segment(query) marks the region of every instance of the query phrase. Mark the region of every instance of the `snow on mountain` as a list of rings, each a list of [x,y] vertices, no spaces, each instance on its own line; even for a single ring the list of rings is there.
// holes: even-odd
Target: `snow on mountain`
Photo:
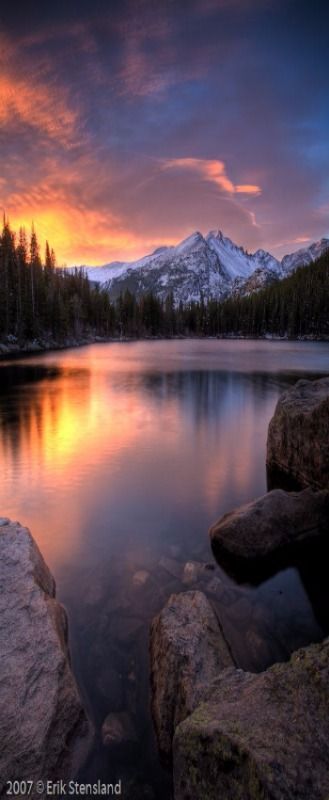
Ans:
[[[88,277],[90,281],[103,284],[115,275],[118,276],[125,270],[127,265],[123,262],[112,262],[101,266],[90,266],[82,265],[78,268],[81,268]],[[77,268],[73,267],[68,270],[72,272]]]
[[[105,285],[114,298],[127,289],[138,296],[150,291],[163,299],[172,291],[176,302],[186,303],[195,300],[199,300],[202,293],[205,298],[226,295],[229,289],[229,281],[225,272],[216,255],[211,249],[202,235],[196,232],[176,246],[158,250],[132,264],[127,264],[125,270],[119,276],[114,272]]]
[[[244,295],[260,289],[289,274],[298,267],[311,263],[329,248],[329,239],[323,239],[307,248],[285,256],[281,263],[268,252],[261,249],[252,254],[247,253],[243,248],[236,245],[220,231],[210,231],[205,237],[199,232],[194,233],[176,246],[160,247],[150,254],[134,262],[115,262],[99,267],[83,267],[91,281],[98,282],[109,291],[114,299],[127,289],[138,296],[151,291],[162,299],[166,298],[169,293],[173,292],[175,303],[197,301],[203,296],[205,300],[212,298],[223,298],[233,295]]]
[[[263,268],[268,269],[278,274],[281,272],[281,264],[272,256],[263,250],[259,250],[253,254],[246,253],[243,248],[236,245],[227,237],[223,236],[222,231],[212,231],[207,235],[206,240],[210,248],[216,253],[226,272],[229,279],[233,280],[237,278],[249,278],[256,269]]]
[[[288,275],[293,271],[300,266],[305,266],[312,263],[322,255],[325,251],[329,249],[329,239],[323,238],[320,241],[313,243],[310,247],[301,249],[289,255],[286,255],[282,260],[282,267],[284,275]]]

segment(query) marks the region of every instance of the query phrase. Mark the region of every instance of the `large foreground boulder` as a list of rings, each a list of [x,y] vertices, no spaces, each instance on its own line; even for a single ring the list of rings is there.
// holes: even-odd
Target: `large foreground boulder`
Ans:
[[[267,465],[270,473],[278,470],[297,481],[300,486],[306,486],[310,485],[316,488],[329,488],[329,377],[315,381],[301,380],[291,389],[282,394],[277,404],[275,413],[269,425],[267,445]]]
[[[201,591],[189,591],[171,596],[163,610],[152,622],[150,647],[151,655],[152,713],[160,752],[165,759],[170,757],[173,737],[176,725],[196,708],[209,684],[222,669],[233,664],[233,660],[221,630],[216,616],[206,596]]]
[[[216,559],[230,562],[260,563],[293,550],[313,539],[327,533],[329,518],[329,491],[314,491],[310,488],[299,492],[286,492],[280,489],[274,490],[254,501],[226,514],[210,528],[210,536]]]
[[[329,639],[322,643],[296,652],[288,664],[276,664],[265,672],[257,675],[231,669],[223,671],[209,692],[209,700],[198,707],[192,715],[179,725],[173,740],[175,800],[218,800],[222,798],[226,800],[326,800],[329,796]]]
[[[1,682],[0,705],[0,795],[7,781],[34,781],[72,777],[83,760],[90,743],[90,731],[70,666],[67,645],[67,623],[65,610],[55,599],[55,586],[54,581],[29,531],[18,524],[2,518],[0,522],[0,678]],[[33,791],[30,797],[38,797]]]

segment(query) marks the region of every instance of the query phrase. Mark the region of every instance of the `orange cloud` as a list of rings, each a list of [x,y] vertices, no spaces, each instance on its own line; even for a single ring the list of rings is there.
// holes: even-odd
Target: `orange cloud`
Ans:
[[[259,195],[261,192],[261,190],[259,186],[250,184],[241,184],[235,186],[235,192],[239,194]]]
[[[310,237],[303,235],[305,236],[299,236],[292,240],[292,243],[301,244],[306,243],[311,241]]]
[[[9,124],[17,119],[26,125],[36,128],[39,132],[44,133],[51,138],[60,141],[63,145],[68,143],[76,129],[77,115],[69,106],[63,92],[33,81],[24,80],[15,76],[4,75],[0,77],[0,124],[4,126]]]
[[[6,212],[14,230],[24,227],[30,231],[32,219],[36,229],[42,253],[47,239],[55,251],[58,265],[72,265],[87,264],[100,265],[113,260],[133,260],[145,254],[147,250],[151,251],[160,245],[172,243],[162,239],[140,237],[132,231],[117,217],[108,212],[93,210],[75,205],[60,191],[51,191],[50,187],[40,185],[29,194],[13,195],[6,206]]]
[[[174,168],[181,168],[193,171],[198,174],[204,180],[214,183],[222,191],[231,195],[237,194],[258,195],[262,192],[260,186],[249,184],[241,184],[235,185],[231,179],[227,175],[225,163],[219,160],[212,160],[193,158],[178,158],[168,160],[163,163],[163,169]]]

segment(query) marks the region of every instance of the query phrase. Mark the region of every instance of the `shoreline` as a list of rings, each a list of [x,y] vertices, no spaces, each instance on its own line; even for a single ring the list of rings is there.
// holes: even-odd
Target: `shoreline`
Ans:
[[[94,344],[119,343],[154,341],[230,341],[256,341],[279,342],[302,342],[329,343],[329,338],[323,337],[306,336],[298,337],[279,336],[268,334],[261,336],[249,336],[229,334],[228,335],[206,336],[190,336],[178,335],[168,336],[116,337],[88,336],[77,339],[68,339],[63,342],[51,340],[35,340],[31,342],[26,342],[23,346],[18,346],[12,342],[0,342],[0,362],[9,360],[21,357],[78,348]]]

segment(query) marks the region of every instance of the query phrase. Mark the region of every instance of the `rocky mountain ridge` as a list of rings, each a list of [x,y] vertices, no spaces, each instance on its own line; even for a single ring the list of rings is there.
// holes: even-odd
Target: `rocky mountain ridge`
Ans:
[[[251,254],[235,244],[219,230],[210,232],[204,237],[200,232],[196,232],[177,245],[157,248],[154,252],[134,262],[115,262],[98,267],[83,267],[90,280],[100,284],[109,291],[114,300],[127,288],[138,297],[148,292],[152,292],[163,300],[172,292],[174,297],[175,304],[197,301],[202,297],[206,300],[213,298],[222,299],[232,296],[249,294],[289,275],[299,266],[310,264],[322,255],[329,247],[329,239],[322,239],[309,247],[285,256],[281,262],[268,252],[261,249]]]

